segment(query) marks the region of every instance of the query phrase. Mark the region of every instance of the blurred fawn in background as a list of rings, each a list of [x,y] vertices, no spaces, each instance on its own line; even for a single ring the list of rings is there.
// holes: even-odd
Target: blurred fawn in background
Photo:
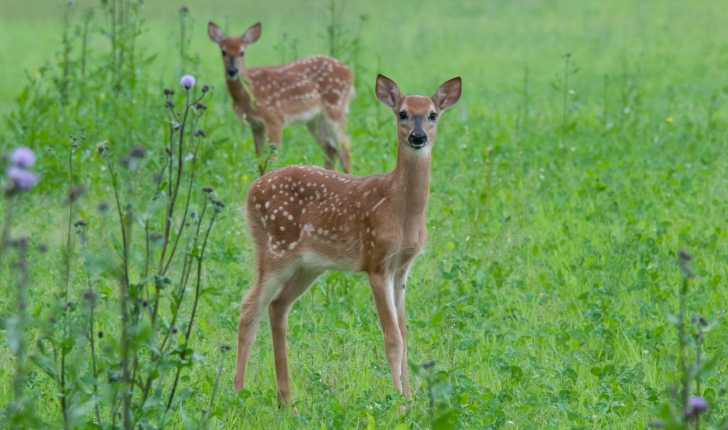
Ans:
[[[233,103],[233,108],[240,119],[245,119],[250,125],[254,137],[256,153],[259,157],[266,142],[280,146],[282,129],[286,125],[299,122],[306,123],[308,129],[325,152],[327,169],[333,169],[336,159],[340,161],[344,171],[348,173],[350,169],[349,141],[345,133],[348,104],[354,90],[352,72],[348,66],[338,60],[324,56],[309,56],[277,66],[245,67],[244,60],[247,48],[259,39],[262,25],[258,23],[248,29],[241,37],[227,36],[215,23],[209,22],[208,33],[211,40],[220,46],[225,70],[227,88]],[[264,173],[263,167],[259,165],[260,173]]]

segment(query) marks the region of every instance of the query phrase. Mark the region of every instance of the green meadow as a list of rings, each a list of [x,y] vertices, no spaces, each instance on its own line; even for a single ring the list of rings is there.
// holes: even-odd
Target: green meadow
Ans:
[[[200,0],[95,1],[3,0],[0,4],[0,153],[23,145],[35,150],[38,184],[29,191],[0,200],[10,239],[27,235],[27,248],[0,253],[0,400],[3,426],[14,428],[123,428],[123,401],[118,376],[124,336],[118,268],[126,260],[131,283],[163,285],[156,326],[146,305],[128,311],[138,319],[132,337],[141,376],[151,374],[154,395],[144,404],[139,385],[131,393],[134,428],[343,429],[635,429],[661,418],[667,428],[693,428],[682,419],[681,395],[702,396],[709,406],[700,416],[702,428],[725,428],[727,416],[728,290],[728,5],[721,1],[697,0],[592,1],[478,0],[420,2],[295,0],[240,1]],[[397,143],[393,113],[373,95],[376,73],[388,75],[408,94],[431,95],[442,82],[461,75],[464,95],[453,108],[443,113],[433,151],[427,245],[410,272],[407,299],[408,347],[413,394],[412,407],[392,386],[382,335],[365,274],[325,273],[293,307],[288,320],[288,354],[296,416],[277,406],[270,329],[266,315],[252,349],[244,391],[232,391],[240,299],[254,281],[253,247],[243,214],[247,188],[258,175],[252,133],[232,112],[219,50],[207,37],[208,20],[237,35],[260,20],[263,36],[245,53],[247,66],[278,64],[311,54],[333,54],[353,67],[357,86],[348,117],[354,175],[388,172],[395,167]],[[165,168],[165,147],[172,132],[163,88],[173,88],[176,110],[185,103],[181,75],[195,75],[194,97],[209,83],[198,125],[207,135],[199,140],[190,204],[178,203],[177,222],[186,208],[206,222],[204,185],[225,205],[216,216],[204,253],[183,237],[166,281],[148,274],[144,263],[160,259],[144,232],[161,232],[167,196],[151,176]],[[287,127],[271,165],[324,164],[324,155],[304,125]],[[109,4],[129,4],[135,27],[118,46],[130,53],[118,70],[111,56]],[[190,339],[171,336],[169,358],[154,372],[144,365],[155,360],[154,346],[170,332],[178,326]],[[127,171],[119,161],[139,143],[147,149],[144,159]],[[86,328],[90,302],[95,308],[95,357],[93,363]],[[680,248],[691,254],[689,280],[678,264]],[[184,286],[185,254],[195,263],[191,284]],[[683,393],[682,357],[690,374],[689,393]],[[129,245],[122,253],[120,225],[126,225]],[[82,185],[85,193],[75,201],[68,189]],[[19,285],[24,285],[24,310],[17,305]],[[678,328],[684,319],[683,349]],[[88,226],[72,227],[81,218]]]

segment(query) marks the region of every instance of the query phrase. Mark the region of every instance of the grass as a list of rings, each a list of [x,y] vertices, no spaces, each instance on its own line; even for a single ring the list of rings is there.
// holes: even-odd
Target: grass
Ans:
[[[409,358],[416,363],[434,359],[437,400],[449,405],[456,428],[643,428],[668,397],[667,386],[676,380],[677,337],[667,315],[677,313],[680,278],[676,253],[682,247],[695,255],[693,289],[688,297],[688,312],[719,322],[702,345],[708,356],[725,356],[728,252],[727,202],[728,74],[728,10],[715,1],[576,2],[420,2],[417,7],[375,0],[346,3],[344,18],[351,29],[365,13],[357,93],[349,117],[354,173],[373,174],[394,168],[396,149],[392,114],[373,98],[374,75],[380,71],[398,82],[406,93],[431,94],[440,83],[458,74],[464,78],[463,99],[442,118],[434,151],[433,176],[428,214],[429,242],[410,274],[407,303]],[[215,290],[203,299],[192,345],[199,359],[184,376],[191,393],[175,412],[179,427],[208,403],[221,344],[234,344],[240,299],[253,280],[252,249],[242,214],[245,190],[257,175],[251,134],[236,123],[225,92],[218,50],[206,37],[205,24],[212,18],[231,32],[262,20],[264,36],[246,54],[250,65],[278,63],[281,55],[273,49],[284,31],[299,41],[299,55],[325,52],[325,1],[228,2],[197,0],[186,2],[151,2],[144,11],[146,22],[140,45],[154,59],[142,81],[152,89],[175,85],[183,71],[178,68],[177,9],[186,4],[194,21],[190,52],[199,53],[198,83],[210,83],[214,91],[201,126],[208,132],[200,181],[213,186],[228,208],[213,232],[204,283]],[[289,355],[294,398],[301,414],[294,419],[276,407],[272,349],[266,320],[251,353],[246,390],[238,396],[232,392],[233,356],[226,356],[216,406],[216,428],[430,428],[427,370],[413,380],[414,406],[407,415],[399,416],[371,294],[363,274],[325,274],[294,306],[289,319]],[[49,243],[49,254],[31,253],[30,313],[36,321],[47,321],[62,268],[66,213],[62,178],[52,177],[68,145],[68,134],[80,134],[82,126],[65,116],[65,122],[40,123],[30,144],[40,151],[38,169],[47,185],[28,194],[14,230],[29,234],[32,244]],[[59,2],[41,1],[33,8],[18,0],[5,0],[0,7],[0,25],[10,37],[0,38],[0,57],[5,75],[0,85],[0,114],[13,113],[26,71],[32,76],[60,50]],[[135,129],[131,139],[120,138],[112,123],[120,118],[98,117],[99,125],[85,124],[89,140],[79,147],[79,177],[89,190],[77,215],[90,221],[92,246],[99,252],[108,247],[112,221],[95,213],[96,204],[111,197],[95,144],[109,138],[120,147],[139,139],[151,148],[160,137],[163,98],[140,103],[136,118],[150,115],[144,129]],[[287,128],[277,166],[298,163],[323,164],[323,157],[304,126]],[[728,382],[728,363],[721,359],[703,382],[703,395],[710,403],[707,423],[717,428],[728,412],[720,391]],[[52,382],[36,370],[25,384],[41,416],[58,427],[62,423]],[[12,400],[13,358],[4,335],[0,340],[0,403]],[[99,323],[110,343],[118,329],[111,298],[102,303]],[[18,145],[13,118],[0,125],[0,143],[5,151]],[[79,254],[71,288],[79,298],[85,283]],[[6,316],[14,307],[10,285],[0,302]],[[91,93],[83,104],[102,103],[114,95]],[[568,88],[563,88],[565,53],[569,52]],[[105,50],[101,35],[94,35],[94,49]],[[78,0],[78,9],[97,3]],[[100,279],[100,288],[116,288]]]

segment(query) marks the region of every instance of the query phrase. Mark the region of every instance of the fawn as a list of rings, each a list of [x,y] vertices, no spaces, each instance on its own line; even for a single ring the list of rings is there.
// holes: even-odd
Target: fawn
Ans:
[[[220,46],[225,69],[227,88],[232,100],[234,111],[241,120],[245,119],[250,125],[254,138],[256,154],[260,156],[266,141],[280,146],[282,129],[287,124],[304,122],[325,153],[327,169],[332,169],[336,160],[340,160],[343,170],[348,173],[350,169],[349,141],[345,133],[348,104],[354,90],[352,72],[348,66],[338,60],[324,56],[310,56],[277,66],[245,67],[244,60],[247,48],[259,39],[261,32],[261,24],[257,23],[246,30],[242,37],[228,37],[214,22],[208,24],[208,33],[211,40]],[[239,80],[241,75],[248,88]],[[262,176],[264,167],[258,166]]]
[[[310,166],[289,166],[269,172],[251,185],[247,198],[247,218],[254,241],[257,280],[244,297],[241,306],[234,387],[235,391],[243,389],[249,353],[261,320],[267,307],[272,331],[278,402],[282,405],[291,405],[286,346],[287,317],[292,305],[324,271],[333,270],[367,273],[384,336],[385,349],[395,387],[411,399],[407,364],[405,314],[405,286],[408,273],[414,259],[423,249],[427,236],[425,215],[431,172],[431,156],[440,113],[455,104],[461,96],[461,79],[457,77],[442,84],[432,97],[403,95],[396,83],[382,75],[377,75],[376,94],[381,102],[393,110],[397,120],[398,154],[396,168],[390,173],[359,177]]]

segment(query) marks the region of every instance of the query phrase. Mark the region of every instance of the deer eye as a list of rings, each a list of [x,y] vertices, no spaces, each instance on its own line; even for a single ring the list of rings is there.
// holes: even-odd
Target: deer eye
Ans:
[[[434,121],[438,118],[437,117],[436,113],[432,112],[434,113],[430,113],[429,118],[430,120]]]
[[[222,50],[222,56],[225,57],[226,55],[226,51],[224,50]]]
[[[243,58],[241,57],[243,57],[245,52],[243,51],[244,52],[240,52],[239,57]]]
[[[406,111],[401,111],[399,114],[399,118],[402,119],[407,119],[407,115],[408,116]]]

